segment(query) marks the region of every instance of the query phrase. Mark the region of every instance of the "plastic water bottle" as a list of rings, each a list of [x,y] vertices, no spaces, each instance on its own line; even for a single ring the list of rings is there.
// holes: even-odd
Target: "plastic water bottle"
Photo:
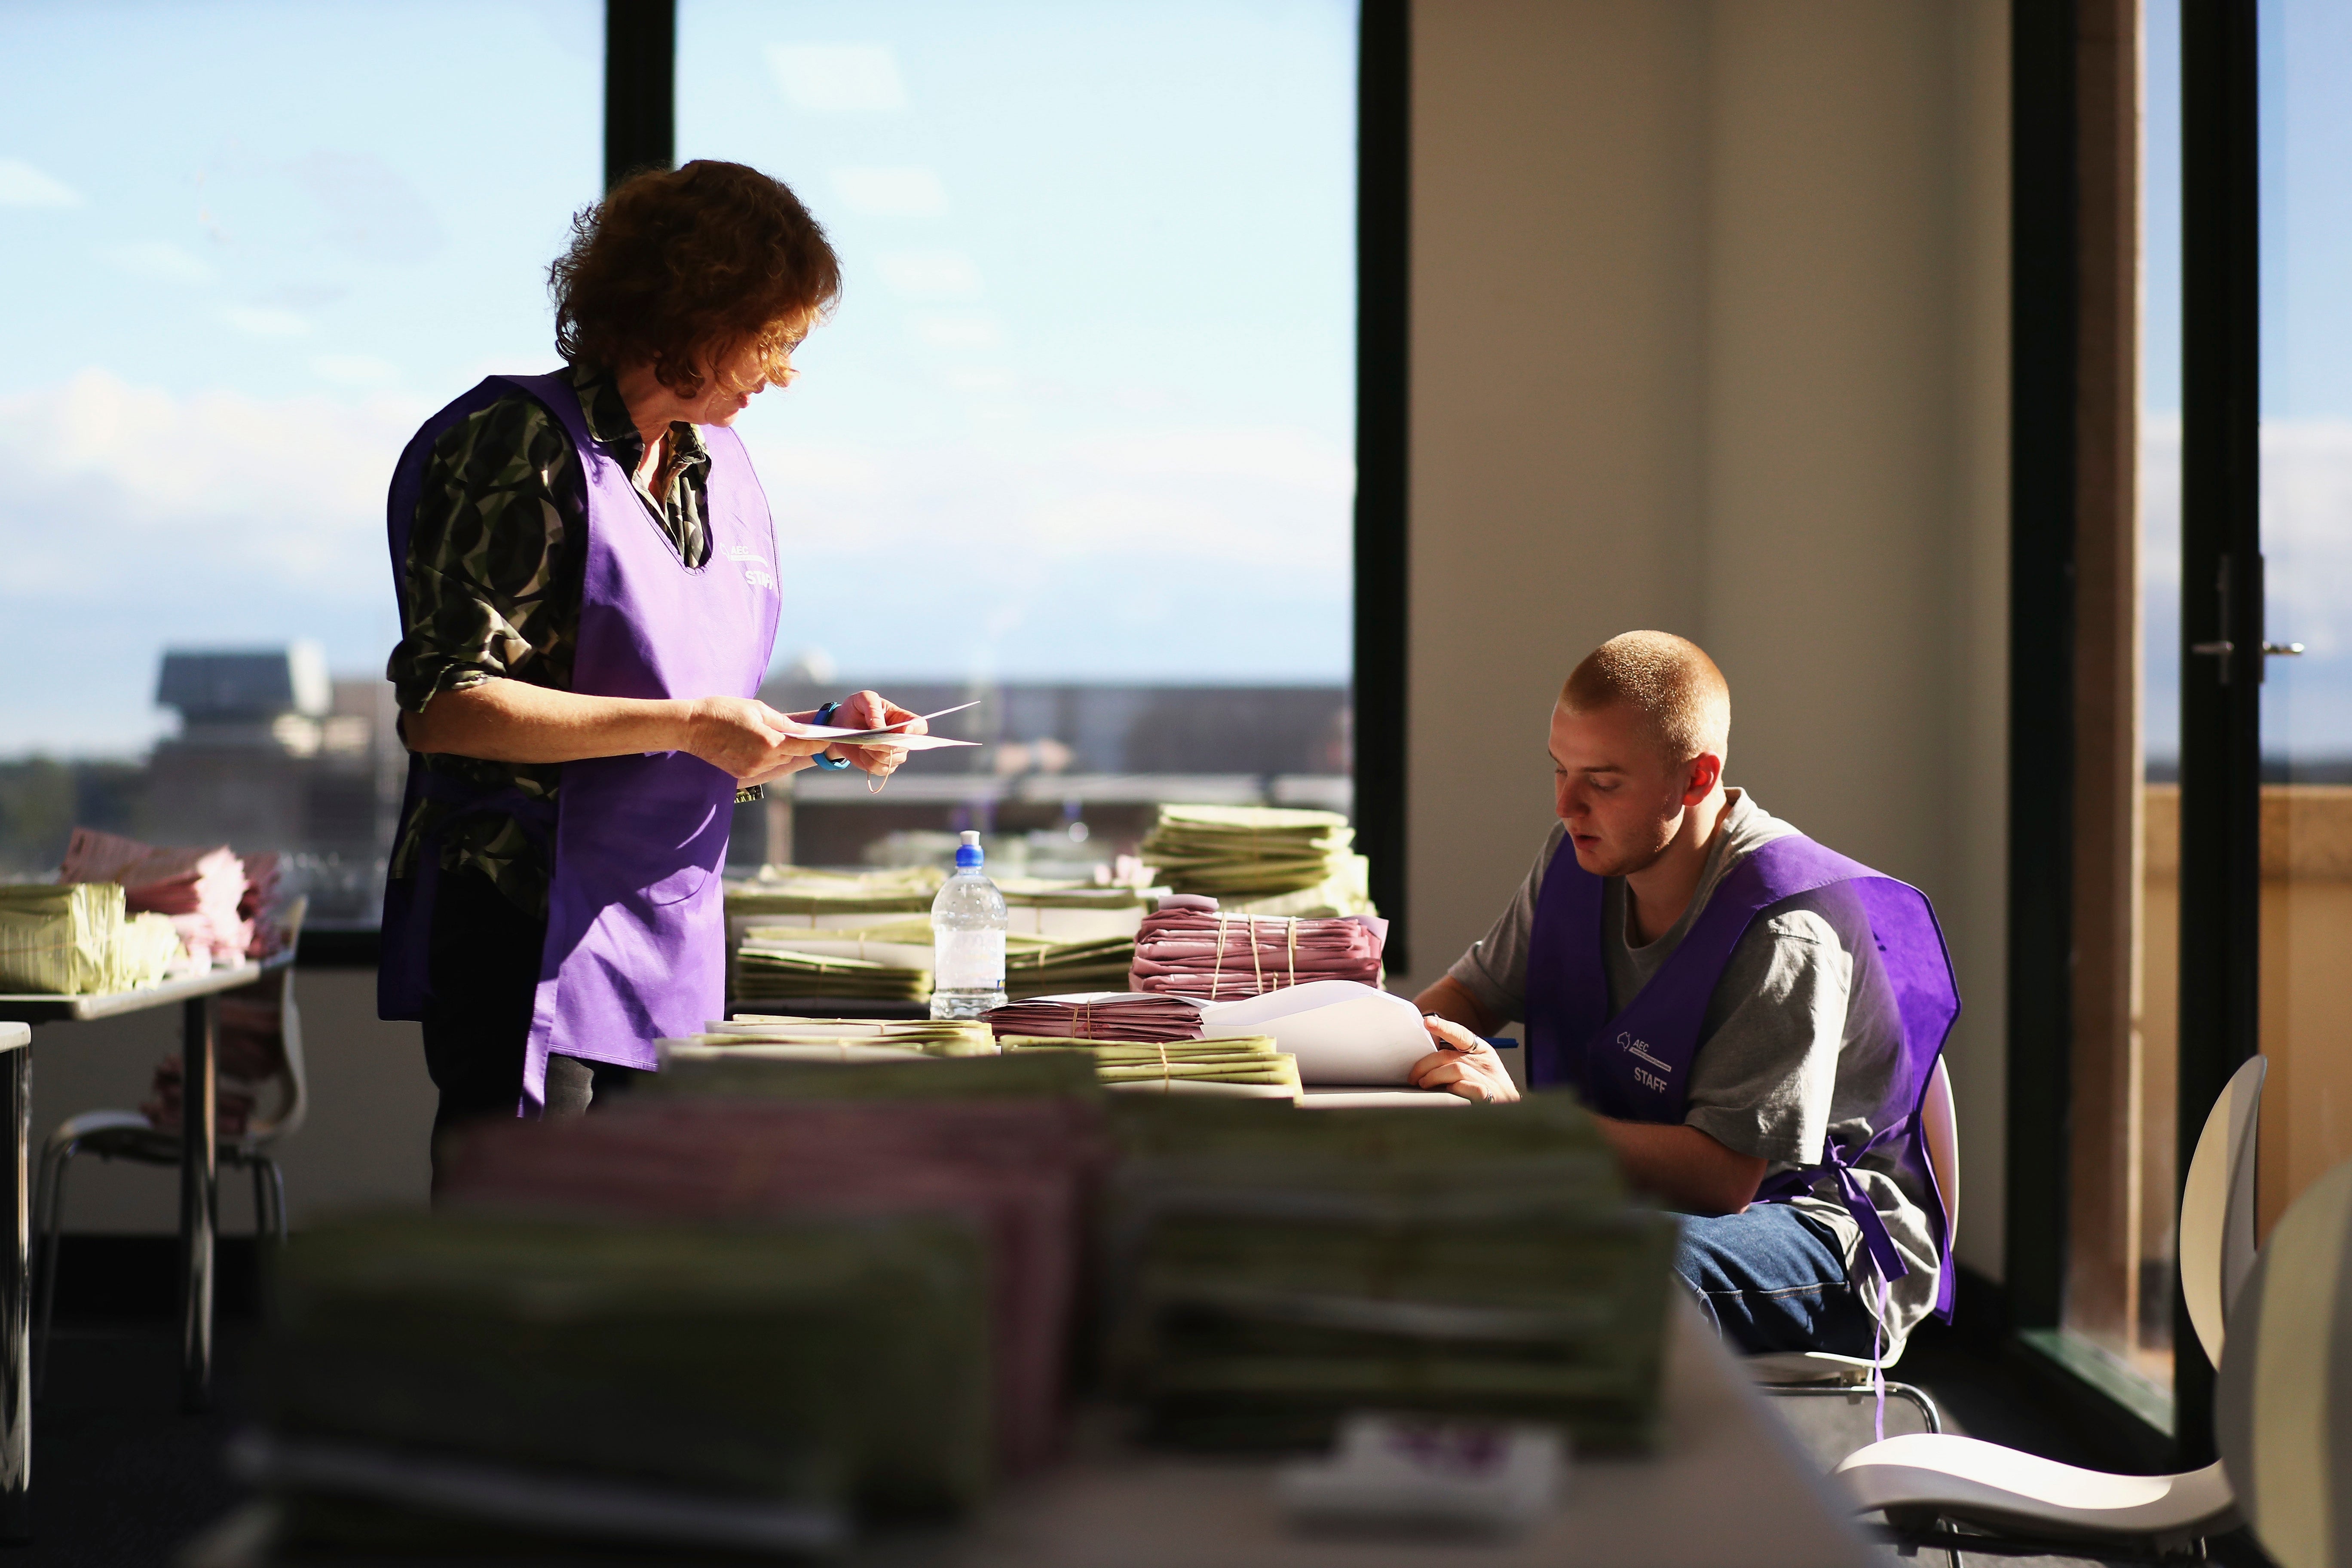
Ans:
[[[1001,891],[983,872],[984,854],[976,831],[964,831],[956,856],[957,869],[935,897],[931,919],[934,934],[934,984],[929,1012],[933,1019],[971,1019],[1006,1004],[1005,958],[1008,910]]]

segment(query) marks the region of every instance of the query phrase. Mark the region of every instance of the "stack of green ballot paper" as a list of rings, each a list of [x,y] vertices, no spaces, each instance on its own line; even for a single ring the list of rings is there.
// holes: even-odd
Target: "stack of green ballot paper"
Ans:
[[[730,1021],[711,1023],[704,1033],[690,1037],[692,1045],[713,1048],[804,1047],[819,1052],[836,1047],[886,1049],[911,1056],[953,1057],[995,1055],[1000,1051],[992,1032],[984,1020],[865,1020],[818,1018],[738,1013]]]
[[[1058,942],[1011,933],[1007,937],[1005,981],[1009,999],[1125,988],[1137,946],[1133,935]]]
[[[1302,1113],[1268,1106],[1120,1096],[1113,1103],[1122,1155],[1108,1202],[1108,1267],[1117,1295],[1109,1367],[1117,1385],[1145,1406],[1160,1439],[1192,1447],[1262,1448],[1326,1446],[1340,1415],[1354,1409],[1412,1410],[1562,1426],[1583,1451],[1642,1451],[1654,1440],[1675,1222],[1631,1202],[1592,1121],[1567,1096],[1546,1094],[1464,1115],[1372,1109]]]
[[[931,992],[931,933],[927,922],[904,921],[869,928],[813,930],[755,924],[748,927],[734,953],[733,995],[740,1001],[763,1001],[821,997],[915,1003],[928,1002]]]
[[[514,1218],[466,1212],[343,1221],[304,1229],[278,1265],[264,1396],[268,1435],[247,1454],[247,1470],[292,1503],[293,1542],[430,1552],[505,1535],[780,1552],[838,1547],[858,1517],[942,1514],[968,1508],[981,1496],[990,1467],[988,1270],[981,1238],[968,1223],[932,1215],[771,1217],[757,1226]]]
[[[123,886],[110,881],[59,884],[0,884],[0,992],[86,994],[127,990],[159,983],[184,946],[168,916],[155,913],[126,914]]]
[[[1105,1088],[1126,1092],[1220,1098],[1281,1100],[1296,1104],[1303,1095],[1295,1057],[1279,1051],[1273,1037],[1256,1037],[1150,1043],[1129,1043],[1050,1037],[1006,1036],[1000,1041],[1006,1053],[1064,1052],[1089,1056]]]
[[[1324,811],[1272,807],[1162,805],[1156,824],[1142,842],[1139,853],[1173,891],[1229,899],[1260,899],[1361,884],[1361,858],[1351,853],[1353,830],[1341,815]]]
[[[755,1047],[734,1047],[671,1053],[662,1071],[639,1079],[631,1093],[646,1100],[667,1098],[733,1098],[774,1100],[874,1099],[1098,1098],[1100,1090],[1091,1061],[1069,1055],[1054,1053],[849,1062],[773,1057]]]
[[[733,995],[741,1002],[782,1001],[814,997],[913,1002],[928,1002],[932,984],[933,933],[926,919],[854,928],[814,929],[757,923],[747,925],[735,951]],[[1064,941],[1011,931],[1005,936],[1007,994],[1015,997],[1112,987],[1125,984],[1136,948],[1132,935]]]

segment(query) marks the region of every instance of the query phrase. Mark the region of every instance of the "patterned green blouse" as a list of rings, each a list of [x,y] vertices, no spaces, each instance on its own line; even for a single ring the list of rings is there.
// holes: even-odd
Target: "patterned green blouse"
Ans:
[[[570,436],[541,403],[518,390],[467,417],[441,435],[428,459],[403,572],[407,619],[386,671],[403,712],[422,712],[436,696],[504,677],[558,689],[570,689],[584,569],[584,482]],[[442,838],[442,867],[479,869],[520,910],[544,917],[551,870],[549,857],[509,816],[482,812],[457,818]],[[704,499],[710,456],[695,426],[672,424],[668,460],[649,485],[661,502],[638,493],[689,565],[700,565],[709,552]],[[584,364],[572,369],[590,435],[633,474],[646,447],[611,374]],[[424,763],[491,788],[511,784],[527,795],[553,799],[558,790],[561,764],[516,764],[434,753]],[[425,801],[394,849],[390,876],[414,875],[423,837],[440,821],[446,808]]]

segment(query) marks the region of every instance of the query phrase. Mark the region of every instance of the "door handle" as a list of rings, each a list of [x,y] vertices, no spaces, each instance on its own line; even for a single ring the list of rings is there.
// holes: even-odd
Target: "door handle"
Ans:
[[[2300,642],[2279,644],[2265,642],[2262,645],[2262,652],[2267,657],[2300,657],[2305,653],[2305,645]]]

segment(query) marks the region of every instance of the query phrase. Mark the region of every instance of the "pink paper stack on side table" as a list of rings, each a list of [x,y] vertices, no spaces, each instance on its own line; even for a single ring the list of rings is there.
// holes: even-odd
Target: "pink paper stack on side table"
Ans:
[[[247,895],[247,864],[227,847],[160,847],[91,828],[75,828],[58,874],[61,882],[117,882],[124,887],[127,910],[132,912],[160,912],[170,917],[188,952],[226,966],[244,962],[252,945],[255,927],[240,909]],[[272,856],[269,869],[273,888],[277,860]]]
[[[1312,981],[1340,979],[1378,985],[1387,921],[1373,916],[1299,919],[1224,913],[1214,900],[1195,895],[1173,895],[1142,920],[1130,981],[1136,990],[1207,1001],[1236,1000]]]
[[[643,1217],[723,1218],[930,1210],[967,1216],[989,1240],[992,1255],[999,1458],[1008,1474],[1028,1469],[1051,1455],[1058,1439],[1066,1352],[1075,1310],[1086,1190],[1108,1156],[1097,1108],[1079,1100],[663,1100],[620,1103],[590,1118],[548,1122],[482,1123],[458,1150],[446,1193],[454,1201],[505,1208],[569,1208]]]
[[[1187,999],[1140,992],[1079,994],[1025,998],[991,1011],[985,1016],[996,1037],[1019,1036],[1150,1044],[1198,1039],[1202,1029],[1200,1009]]]

